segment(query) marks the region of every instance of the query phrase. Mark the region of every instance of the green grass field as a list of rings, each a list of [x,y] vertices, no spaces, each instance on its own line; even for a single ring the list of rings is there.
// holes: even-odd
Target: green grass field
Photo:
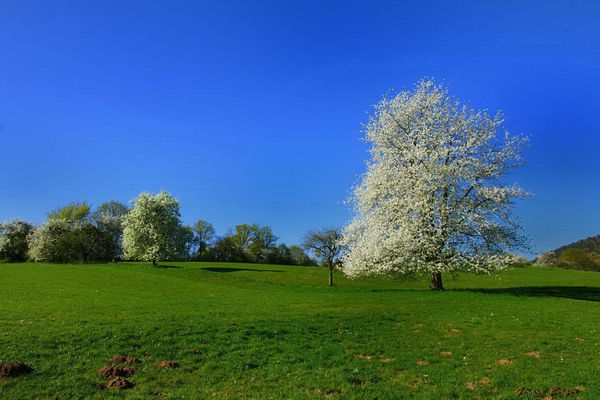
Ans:
[[[405,399],[538,399],[546,396],[514,393],[519,388],[547,390],[555,387],[580,393],[550,396],[568,399],[600,399],[600,273],[530,268],[513,269],[495,277],[462,275],[456,280],[446,279],[447,292],[429,292],[425,281],[397,281],[378,279],[349,281],[338,275],[336,288],[326,288],[326,269],[245,264],[171,263],[168,268],[128,263],[93,265],[0,264],[0,362],[22,361],[36,369],[30,376],[0,381],[0,399],[148,398],[225,399]],[[142,361],[134,366],[133,389],[118,391],[96,388],[105,380],[97,374],[115,353],[135,355]],[[159,369],[157,362],[170,359],[179,363],[179,369]]]

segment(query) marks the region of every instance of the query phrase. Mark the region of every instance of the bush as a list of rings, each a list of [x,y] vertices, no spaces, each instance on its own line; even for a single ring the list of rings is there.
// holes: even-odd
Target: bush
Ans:
[[[115,251],[115,244],[111,236],[90,223],[73,224],[61,219],[50,219],[40,227],[29,237],[29,255],[32,260],[43,262],[77,262],[110,261]]]
[[[0,260],[5,260],[11,262],[19,262],[26,261],[28,250],[28,243],[27,239],[34,229],[33,225],[21,220],[16,219],[10,222],[0,223]]]

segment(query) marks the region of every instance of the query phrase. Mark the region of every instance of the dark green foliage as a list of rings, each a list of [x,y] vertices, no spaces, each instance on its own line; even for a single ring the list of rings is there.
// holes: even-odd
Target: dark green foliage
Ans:
[[[179,249],[179,254],[175,255],[177,260],[188,261],[192,258],[192,247],[194,244],[194,231],[192,227],[188,226],[181,226],[177,235],[176,240],[177,241],[176,248]]]
[[[210,222],[203,220],[198,220],[193,227],[194,235],[193,243],[196,247],[195,250],[194,255],[197,260],[202,260],[208,248],[214,241],[216,233],[214,226]]]
[[[234,261],[241,256],[239,252],[238,247],[234,241],[233,237],[229,236],[225,236],[216,240],[213,246],[208,249],[204,258],[203,259],[207,261],[220,261],[229,262]]]
[[[554,250],[554,254],[555,253],[559,255],[564,251],[571,248],[581,249],[588,253],[596,253],[600,254],[600,235],[596,235],[598,236],[593,236],[567,245]]]
[[[101,205],[95,210],[91,216],[92,222],[101,230],[111,236],[114,244],[114,251],[110,258],[114,259],[119,259],[122,255],[122,234],[123,232],[122,219],[129,210],[129,208],[124,204],[117,201],[111,201]]]
[[[315,265],[316,263],[298,246],[289,247],[283,243],[277,244],[277,238],[269,226],[240,224],[230,231],[223,237],[217,238],[213,243],[206,246],[198,258],[204,261],[247,262],[288,265]],[[201,228],[205,228],[207,224],[213,227],[205,221],[199,221]],[[196,237],[200,236],[198,227],[196,227]]]

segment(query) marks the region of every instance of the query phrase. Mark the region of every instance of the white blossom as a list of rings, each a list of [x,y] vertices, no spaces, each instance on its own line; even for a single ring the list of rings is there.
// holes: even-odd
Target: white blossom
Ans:
[[[186,250],[187,242],[185,229],[181,224],[178,200],[166,192],[162,192],[154,196],[148,193],[142,193],[133,202],[133,207],[123,218],[123,247],[125,259],[157,262],[161,260],[178,259]]]
[[[344,272],[350,276],[386,274],[438,273],[465,270],[487,272],[507,267],[512,259],[506,251],[523,243],[518,224],[511,216],[515,198],[528,195],[521,187],[503,184],[502,179],[509,171],[522,165],[521,152],[528,138],[510,135],[502,129],[503,119],[501,113],[491,116],[485,111],[473,110],[450,96],[445,88],[429,80],[418,83],[413,91],[404,91],[391,98],[381,100],[365,129],[365,140],[371,144],[371,156],[361,183],[355,187],[352,201],[356,216],[345,229],[344,242],[349,247]]]

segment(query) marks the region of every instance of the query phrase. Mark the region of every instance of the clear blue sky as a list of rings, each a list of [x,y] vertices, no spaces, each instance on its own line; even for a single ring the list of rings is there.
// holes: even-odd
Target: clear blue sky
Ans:
[[[98,1],[1,1],[0,10],[0,220],[20,217],[40,224],[48,211],[71,201],[89,201],[93,206],[110,199],[128,201],[143,191],[167,190],[180,199],[185,223],[200,218],[212,221],[220,233],[239,222],[269,224],[285,243],[297,242],[307,228],[344,224],[351,214],[343,203],[364,167],[367,152],[359,134],[373,103],[391,89],[405,89],[424,76],[445,80],[455,95],[469,100],[473,106],[505,111],[510,131],[530,134],[529,164],[513,178],[536,195],[516,209],[537,252],[600,232],[600,1],[397,2],[302,2]]]

